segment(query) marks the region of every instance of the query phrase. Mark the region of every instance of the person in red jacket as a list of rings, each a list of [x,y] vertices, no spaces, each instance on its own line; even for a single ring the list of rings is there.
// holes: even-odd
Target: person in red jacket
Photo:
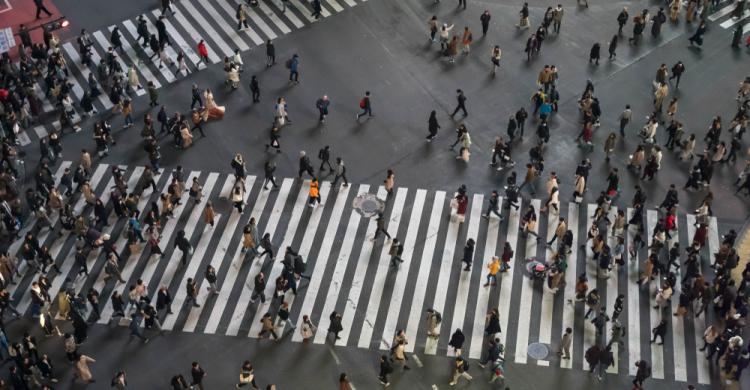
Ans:
[[[205,65],[209,65],[208,52],[208,50],[204,40],[201,39],[197,46],[197,50],[200,58],[200,61],[204,62]]]

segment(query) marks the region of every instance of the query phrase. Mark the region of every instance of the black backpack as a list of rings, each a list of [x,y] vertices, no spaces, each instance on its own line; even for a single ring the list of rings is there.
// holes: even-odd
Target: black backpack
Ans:
[[[435,316],[436,320],[436,323],[439,324],[441,323],[442,319],[441,313],[437,311],[434,311]]]

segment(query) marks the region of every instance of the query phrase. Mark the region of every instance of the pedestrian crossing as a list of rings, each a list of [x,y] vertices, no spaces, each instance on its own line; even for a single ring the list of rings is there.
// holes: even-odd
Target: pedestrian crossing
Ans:
[[[726,29],[735,29],[739,23],[742,27],[742,34],[750,33],[750,7],[746,3],[741,15],[738,16],[736,12],[736,1],[724,1],[718,10],[708,15],[708,21],[718,23],[721,28]]]
[[[164,21],[171,45],[166,46],[166,56],[177,65],[178,52],[184,52],[189,73],[202,68],[196,50],[197,43],[203,38],[208,49],[210,63],[215,64],[223,61],[224,56],[232,57],[236,49],[245,52],[264,44],[268,39],[272,40],[314,23],[310,3],[306,1],[288,0],[283,8],[280,0],[261,0],[258,7],[246,6],[248,28],[237,30],[236,10],[239,4],[247,4],[242,0],[232,0],[216,2],[208,2],[196,0],[185,0],[171,4],[176,14],[167,16]],[[72,98],[79,104],[85,91],[89,91],[88,76],[92,73],[101,84],[95,66],[106,56],[111,32],[116,26],[120,31],[123,50],[116,58],[125,72],[131,64],[135,68],[143,87],[150,81],[158,88],[171,84],[185,76],[179,68],[166,66],[159,68],[159,55],[150,60],[151,48],[144,48],[137,39],[137,17],[90,33],[94,44],[91,48],[94,67],[90,68],[82,63],[78,48],[74,41],[62,43],[61,50],[70,71],[69,81],[72,85]],[[20,145],[25,146],[47,136],[52,130],[61,128],[59,121],[55,120],[48,124],[36,125],[18,135]],[[321,17],[326,18],[361,4],[367,0],[326,0],[321,2],[323,11]],[[103,89],[102,94],[93,99],[96,112],[112,109],[113,105]],[[34,90],[42,101],[44,114],[52,112],[56,104],[46,97],[41,86],[37,83]],[[161,9],[155,9],[144,14],[149,23],[149,32],[156,34],[155,24],[161,15]],[[145,87],[129,92],[135,96],[146,95]],[[81,121],[79,116],[74,122]],[[75,109],[80,112],[80,106]]]
[[[506,347],[505,357],[519,363],[579,370],[588,368],[583,353],[599,339],[590,320],[584,320],[585,304],[575,301],[576,277],[587,274],[590,289],[597,288],[609,314],[619,293],[625,297],[625,307],[618,321],[627,327],[623,346],[613,345],[617,363],[607,372],[635,374],[634,363],[642,358],[652,363],[654,378],[705,384],[710,384],[709,366],[700,349],[707,318],[675,317],[678,290],[666,310],[653,309],[653,298],[660,279],[638,286],[647,249],[637,247],[632,258],[625,250],[625,265],[612,270],[608,279],[600,278],[585,235],[593,222],[596,204],[562,204],[559,211],[539,212],[539,222],[532,231],[540,236],[520,232],[520,218],[530,205],[540,211],[540,199],[520,199],[520,208],[501,209],[504,219],[482,217],[487,203],[484,194],[470,194],[465,223],[458,222],[450,205],[451,192],[399,187],[390,197],[382,186],[363,185],[334,188],[325,180],[320,187],[322,203],[314,208],[308,205],[309,180],[282,179],[277,190],[264,190],[262,178],[250,176],[245,180],[245,211],[242,215],[233,208],[229,195],[236,181],[232,174],[196,171],[184,172],[187,184],[196,177],[203,187],[204,199],[196,203],[186,191],[162,226],[161,258],[141,243],[129,247],[125,236],[127,221],[111,213],[111,189],[115,184],[110,164],[98,164],[90,176],[91,186],[109,209],[109,218],[100,230],[114,238],[121,274],[126,283],[105,279],[106,255],[95,249],[87,257],[88,275],[80,275],[75,259],[76,238],[53,218],[54,230],[42,229],[37,236],[41,244],[48,245],[61,273],[51,269],[47,275],[50,280],[51,310],[56,313],[56,295],[65,287],[84,295],[93,287],[100,293],[100,325],[114,320],[110,299],[116,289],[126,298],[130,286],[140,279],[148,286],[148,295],[154,303],[159,287],[167,287],[173,296],[172,314],[162,316],[164,330],[258,338],[264,313],[275,315],[282,300],[290,305],[291,321],[299,327],[305,314],[319,327],[311,342],[387,351],[397,330],[404,329],[409,340],[408,353],[454,356],[448,342],[453,331],[461,328],[466,338],[462,353],[472,359],[482,358],[487,340],[485,314],[494,307],[500,312],[501,333],[495,335]],[[553,254],[545,242],[552,239],[560,216],[564,217],[574,236],[563,285],[556,291],[550,290],[545,281],[529,278],[527,259],[550,259]],[[376,228],[375,219],[364,218],[351,206],[355,196],[371,193],[386,201],[386,231],[404,244],[403,261],[397,269],[391,266],[390,243],[383,238],[372,241]],[[291,290],[277,298],[275,284],[283,269],[281,262],[286,247],[294,248],[308,265],[294,295]],[[253,257],[242,251],[242,229],[254,217],[260,235],[270,234],[275,256]],[[484,286],[489,261],[500,254],[506,241],[514,251],[509,272],[498,275],[497,286]],[[31,304],[29,286],[39,276],[27,271],[17,284],[8,286],[18,310],[28,314]],[[171,172],[163,171],[154,179],[160,192],[145,188],[137,204],[143,221],[147,209],[171,184]],[[678,215],[678,230],[670,240],[684,248],[693,241],[695,215]],[[705,274],[712,272],[706,263],[719,248],[719,223],[711,217],[708,244],[702,253]],[[142,188],[144,167],[121,166],[130,192]],[[559,359],[555,351],[566,327],[574,328],[570,360]],[[443,314],[438,338],[427,337],[426,311],[430,307]],[[182,252],[173,245],[178,232],[184,232],[194,249],[185,265],[181,264]],[[663,345],[650,344],[651,329],[663,319],[670,325]],[[341,314],[343,329],[335,341],[326,333],[333,310]],[[250,299],[258,272],[266,274],[265,301]],[[217,270],[218,294],[210,294],[203,273],[209,264]],[[534,342],[550,346],[549,357],[539,360],[528,355],[528,346]],[[76,193],[70,201],[76,212],[91,217],[94,209]],[[476,242],[470,270],[463,270],[464,245],[470,237]],[[187,303],[186,280],[194,279],[198,286],[197,306]],[[289,342],[303,342],[300,333],[283,324],[278,328]],[[644,222],[647,237],[658,221],[658,211],[647,210]],[[205,223],[204,207],[210,199],[216,212],[215,227]],[[57,180],[72,163],[67,160],[54,170]],[[18,254],[22,240],[12,243],[9,253]],[[635,231],[627,230],[626,245],[632,245]],[[608,217],[613,221],[618,209],[613,206]],[[33,220],[25,225],[24,232],[32,231]],[[607,232],[612,247],[618,239]],[[634,210],[626,208],[628,219]]]

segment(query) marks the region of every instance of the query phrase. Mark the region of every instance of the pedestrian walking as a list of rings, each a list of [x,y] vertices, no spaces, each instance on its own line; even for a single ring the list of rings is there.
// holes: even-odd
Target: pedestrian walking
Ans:
[[[491,51],[491,55],[492,71],[491,73],[493,77],[496,75],[496,69],[500,66],[501,51],[500,47],[496,44],[493,49]]]
[[[197,52],[199,56],[199,65],[201,62],[206,66],[210,65],[209,64],[209,56],[208,49],[203,39],[202,39],[198,42],[197,47]]]
[[[430,116],[428,120],[428,130],[429,134],[426,138],[427,142],[431,142],[436,136],[439,128],[441,127],[438,122],[436,116],[436,111],[432,110],[430,114]]]
[[[43,0],[34,0],[34,3],[36,7],[36,20],[40,19],[41,13],[44,12],[44,13],[48,15],[46,16],[51,18],[52,14],[45,6]]]
[[[561,357],[561,359],[569,360],[571,355],[570,354],[570,348],[572,344],[573,332],[571,327],[567,327],[564,333],[561,338],[560,344],[557,353],[557,355]]]
[[[314,335],[317,330],[317,328],[311,321],[308,315],[303,315],[303,319],[302,324],[300,328],[300,334],[302,337],[304,343],[307,343]]]
[[[255,380],[254,369],[251,363],[247,359],[243,364],[241,368],[239,379],[239,383],[236,384],[236,388],[241,388],[247,385],[251,385],[253,389],[258,389],[258,387]]]
[[[363,110],[361,113],[356,113],[356,120],[360,120],[358,119],[366,114],[369,116],[367,117],[373,117],[371,106],[370,91],[366,91],[364,97],[361,98],[359,102],[359,108]]]
[[[600,44],[601,43],[597,42],[596,43],[595,42],[590,50],[589,63],[590,65],[594,60],[596,65],[600,64],[599,63],[600,55]]]
[[[426,317],[427,333],[428,337],[435,339],[439,338],[439,332],[436,330],[442,319],[441,313],[431,308],[426,309]],[[448,343],[456,349],[460,350],[461,346],[456,347],[455,344]],[[463,345],[463,338],[460,344]],[[460,333],[460,330],[457,331]],[[453,340],[453,337],[450,339]]]
[[[243,24],[245,29],[249,28],[247,21],[248,15],[244,3],[239,3],[236,12],[236,18],[238,22],[237,29],[237,30],[241,32]]]
[[[489,11],[490,10],[485,10],[480,16],[480,20],[482,27],[483,36],[486,36],[487,33],[489,28],[489,24],[491,19],[491,15]]]
[[[449,385],[453,386],[457,384],[458,379],[463,378],[467,379],[467,381],[471,381],[473,378],[468,372],[469,365],[468,361],[464,359],[460,356],[456,356],[453,369],[452,379],[449,383]]]
[[[380,360],[380,366],[378,378],[381,384],[386,387],[390,386],[390,382],[388,380],[388,375],[393,372],[393,368],[388,357],[385,355],[381,355]]]
[[[290,72],[289,81],[299,85],[299,56],[295,53],[292,58],[287,61],[286,65]]]
[[[464,93],[461,89],[457,89],[456,91],[457,105],[454,111],[451,115],[451,117],[454,117],[457,112],[462,109],[464,117],[468,116],[468,113],[465,106],[465,103],[467,99]]]
[[[657,326],[652,329],[652,333],[653,335],[651,342],[652,344],[656,342],[657,336],[660,340],[661,341],[656,344],[661,345],[662,345],[664,341],[664,336],[666,335],[667,329],[667,324],[665,320],[661,320]]]
[[[325,123],[325,119],[328,114],[328,108],[330,104],[330,101],[327,95],[324,95],[316,101],[316,107],[318,108],[319,112],[319,122],[321,123]]]
[[[391,257],[390,266],[394,267],[398,270],[399,265],[405,261],[401,258],[404,248],[398,239],[399,238],[393,238],[389,251],[389,256]]]
[[[339,332],[343,330],[342,322],[342,318],[341,314],[340,314],[335,311],[333,311],[329,317],[330,322],[327,330],[328,334],[334,333],[334,340],[340,340]]]

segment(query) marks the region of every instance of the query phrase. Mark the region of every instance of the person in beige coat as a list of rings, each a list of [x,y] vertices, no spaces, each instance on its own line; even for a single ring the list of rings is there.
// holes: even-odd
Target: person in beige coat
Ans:
[[[74,376],[87,383],[91,383],[95,382],[95,381],[89,367],[89,363],[95,363],[96,361],[92,358],[86,355],[81,355],[76,362],[74,368]]]
[[[586,181],[584,176],[580,175],[576,175],[575,177],[574,200],[576,203],[580,203],[579,198],[582,198],[586,188]]]
[[[303,315],[303,321],[300,327],[300,333],[304,342],[308,342],[310,338],[312,338],[316,332],[317,328],[310,320],[308,315]]]
[[[656,89],[654,93],[654,110],[660,112],[662,111],[662,107],[664,100],[669,94],[669,89],[667,83],[659,83],[659,85]]]
[[[81,186],[81,190],[84,196],[86,203],[93,206],[95,204],[96,200],[96,196],[89,182],[85,181]]]
[[[50,191],[48,197],[48,202],[47,204],[50,211],[58,211],[62,209],[63,205],[63,200],[61,195],[58,190],[58,188],[53,186]]]
[[[215,223],[215,213],[212,202],[209,200],[206,205],[204,211],[204,219],[205,223],[211,225],[209,226],[214,227]]]
[[[82,165],[84,169],[87,173],[91,173],[92,163],[92,158],[90,154],[87,150],[83,149],[81,154],[80,161],[80,165]]]

